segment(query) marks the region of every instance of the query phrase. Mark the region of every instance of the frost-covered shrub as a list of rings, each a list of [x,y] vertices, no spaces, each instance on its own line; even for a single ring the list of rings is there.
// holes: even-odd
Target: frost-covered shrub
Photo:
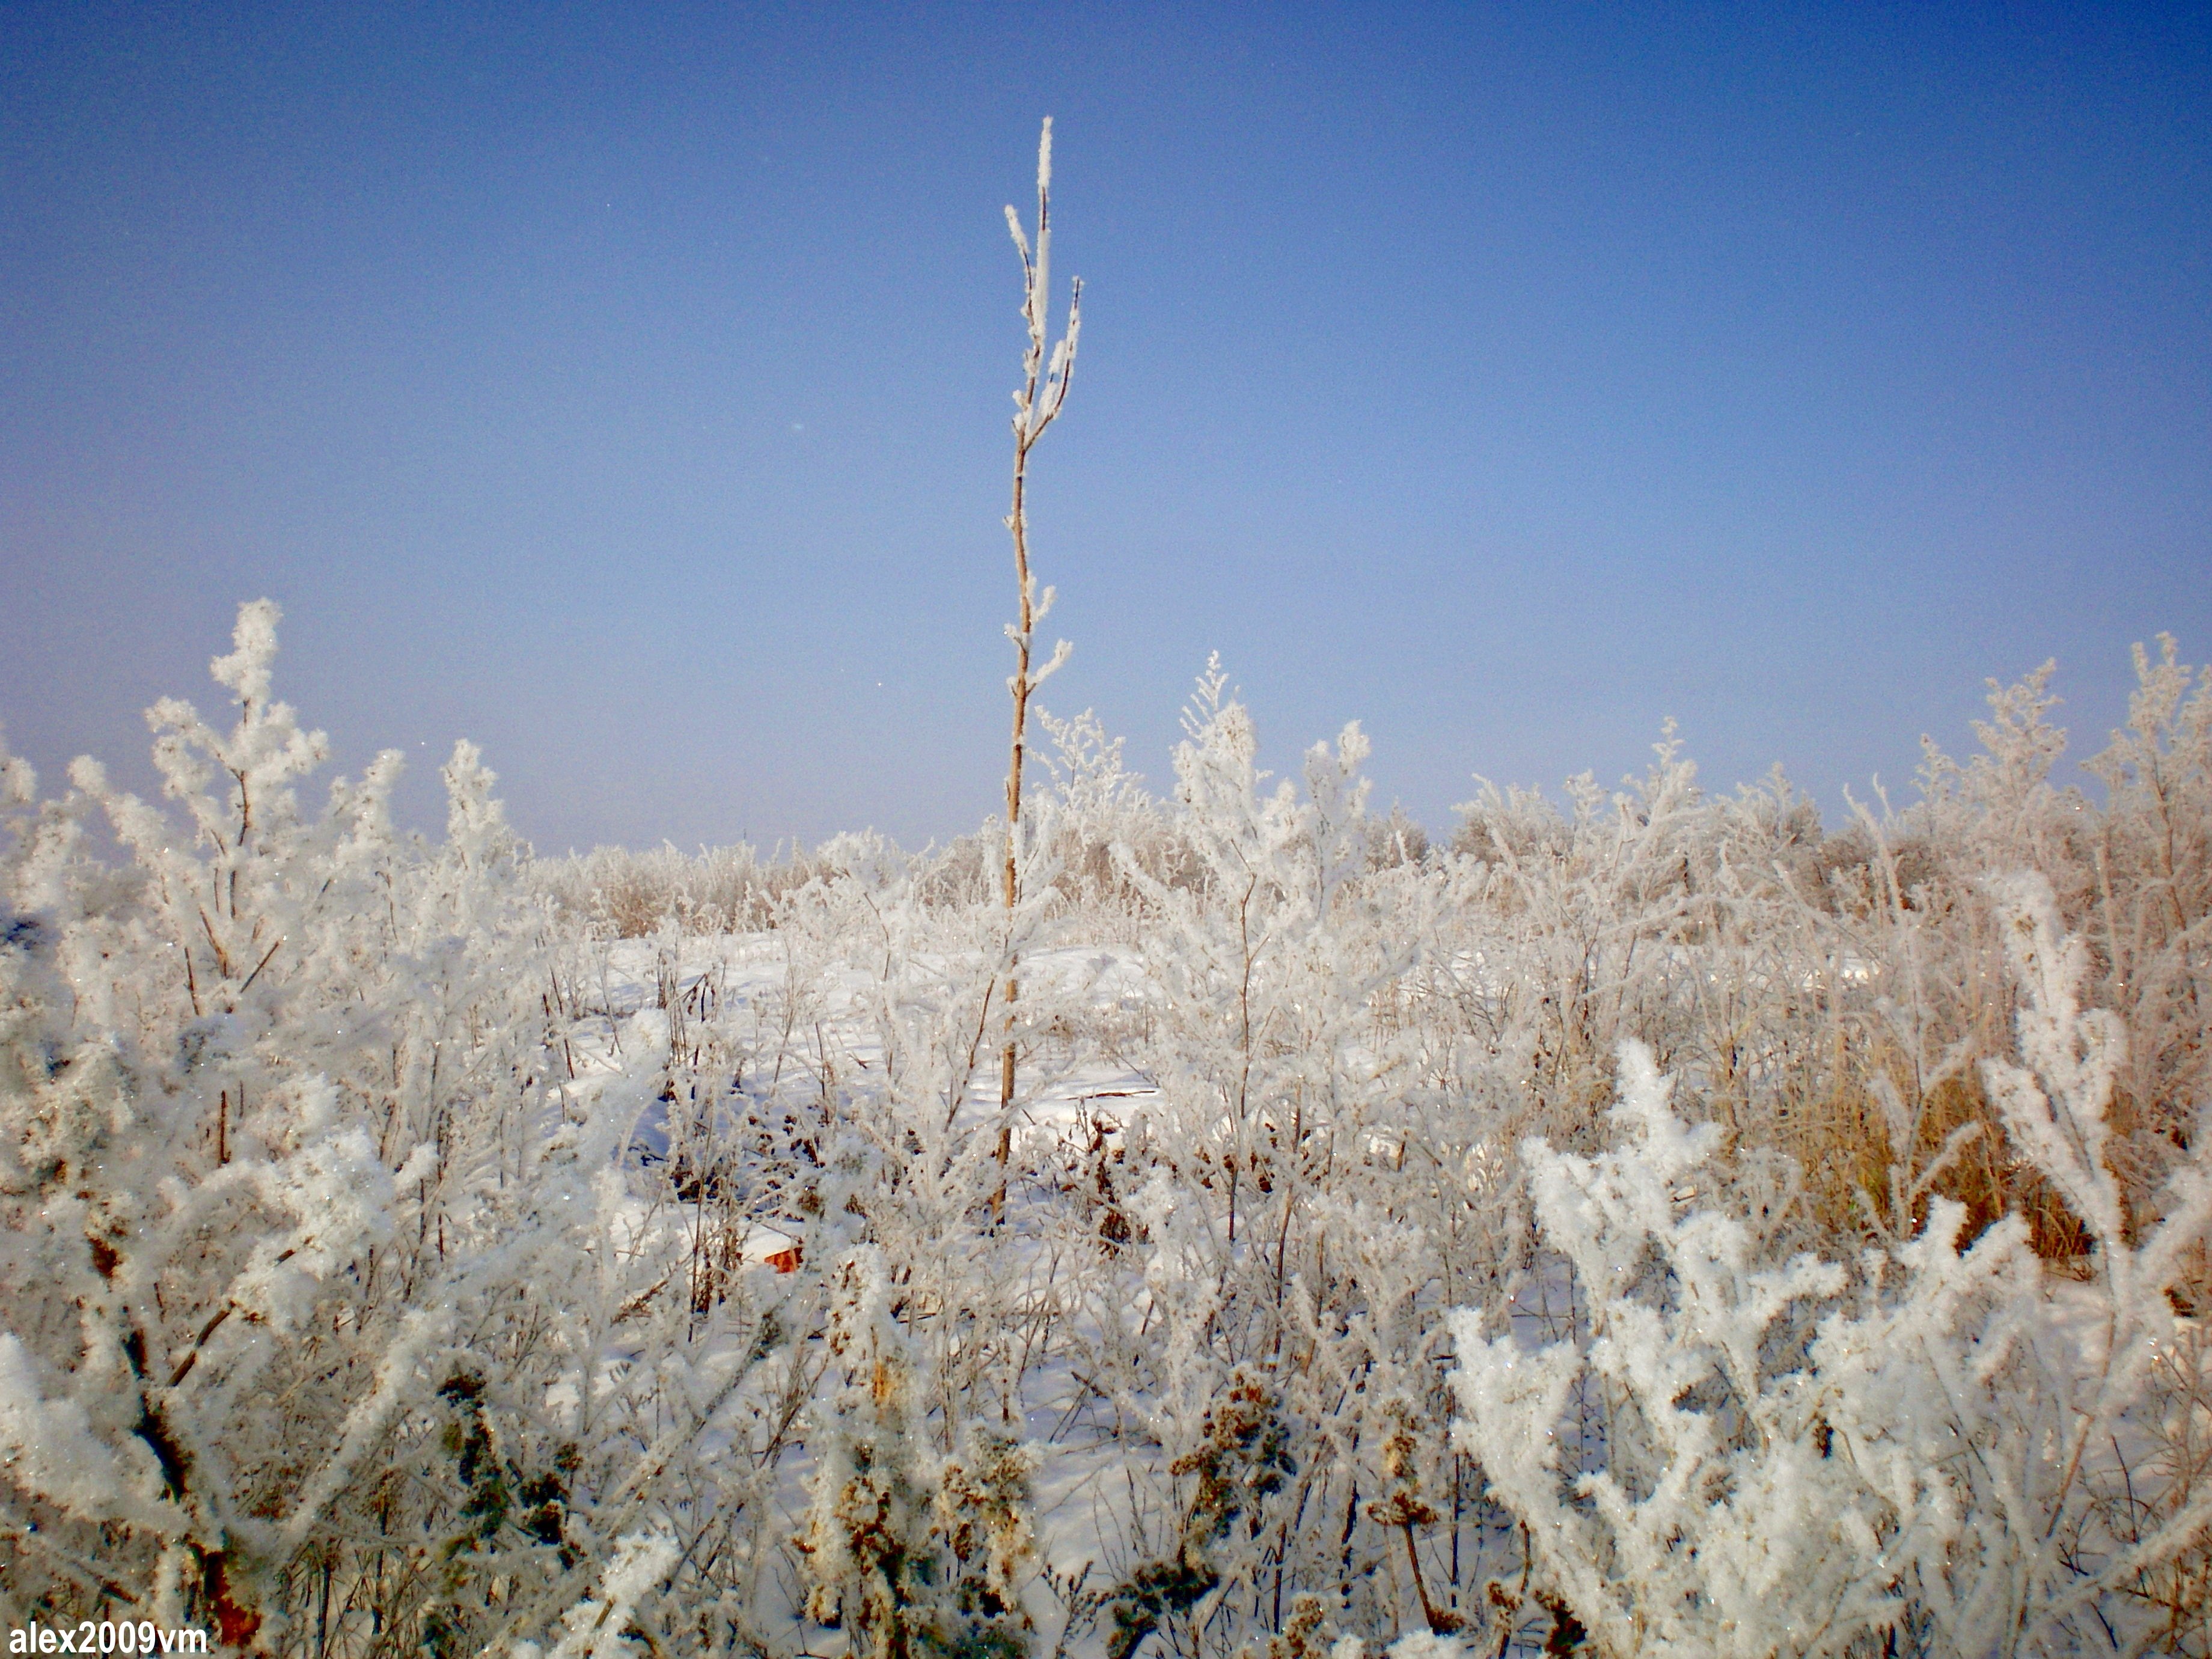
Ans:
[[[65,1621],[125,1606],[272,1650],[364,1651],[399,1641],[437,1653],[536,1635],[591,1595],[605,1568],[633,1608],[647,1589],[630,1537],[726,1528],[744,1493],[727,1486],[701,1510],[677,1502],[672,1478],[720,1480],[711,1445],[646,1452],[670,1428],[717,1407],[738,1360],[688,1350],[685,1315],[653,1294],[668,1231],[622,1179],[614,1154],[646,1094],[618,1073],[585,1090],[554,1059],[542,1000],[547,924],[473,748],[463,743],[445,770],[450,813],[442,844],[396,834],[386,811],[399,757],[387,753],[311,814],[295,793],[325,749],[271,693],[276,611],[264,602],[241,610],[234,652],[214,665],[238,713],[226,730],[173,700],[151,711],[169,813],[110,787],[97,765],[79,762],[70,795],[17,816],[0,880],[0,1437],[7,1448],[0,1592],[12,1620]],[[102,813],[125,860],[103,862],[86,830]],[[28,799],[27,769],[9,765],[10,796]]]
[[[1683,1123],[1647,1050],[1624,1052],[1620,1148],[1585,1159],[1532,1140],[1522,1152],[1544,1237],[1572,1270],[1588,1335],[1536,1350],[1472,1309],[1455,1315],[1461,1443],[1525,1528],[1541,1576],[1607,1653],[1839,1654],[1872,1636],[1960,1654],[2075,1652],[2108,1636],[2130,1650],[2178,1632],[2144,1583],[2176,1556],[2200,1548],[2212,1492],[2177,1488],[2197,1471],[2155,1470],[2126,1445],[2155,1413],[2179,1333],[2168,1297],[2212,1219],[2212,1180],[2200,1154],[2179,1175],[2164,1220],[2137,1244],[2124,1237],[2120,1183],[2106,1162],[2112,1079],[2124,1054],[2118,1020],[2077,1005],[2087,952],[2059,932],[2051,890],[2035,878],[2001,883],[1997,899],[2024,994],[2018,1063],[1990,1061],[1989,1086],[2015,1140],[2081,1216],[2098,1244],[2087,1286],[2049,1282],[2014,1217],[1964,1243],[1960,1206],[1939,1200],[1918,1237],[1851,1264],[1774,1254],[1757,1215],[1733,1208],[1718,1127]],[[2116,1482],[2142,1502],[2116,1528]]]
[[[449,769],[456,836],[437,861],[408,858],[385,816],[397,757],[381,757],[359,787],[340,783],[319,820],[302,817],[291,786],[323,759],[324,744],[269,694],[276,612],[265,603],[241,611],[234,653],[214,665],[240,713],[227,733],[173,700],[152,710],[156,762],[186,833],[80,761],[72,794],[21,826],[6,870],[10,908],[30,925],[5,961],[11,1003],[4,1335],[26,1423],[72,1418],[69,1482],[33,1483],[24,1495],[82,1527],[125,1528],[140,1579],[171,1622],[198,1605],[236,1639],[259,1626],[286,1558],[318,1530],[322,1510],[392,1423],[443,1331],[441,1316],[393,1282],[445,1218],[447,1182],[483,1150],[481,1107],[526,1110],[538,1091],[527,1062],[533,1024],[488,990],[464,940],[511,920],[489,914],[479,885],[509,853],[468,750]],[[105,1592],[33,1548],[48,1603]],[[88,853],[81,820],[98,808],[131,861],[111,871]],[[491,1048],[441,1042],[456,1024],[490,1012]]]
[[[935,1454],[928,1440],[922,1361],[890,1306],[890,1292],[880,1253],[871,1246],[852,1251],[841,1264],[830,1312],[827,1344],[842,1380],[817,1406],[811,1505],[799,1543],[811,1583],[806,1610],[817,1622],[843,1631],[851,1653],[875,1659],[940,1655],[966,1659],[1018,1659],[1028,1651],[1033,1626],[1020,1599],[1031,1548],[1027,1513],[1030,1458],[1015,1439],[972,1423],[951,1455]]]
[[[2158,661],[2136,647],[2136,688],[2126,726],[2086,766],[2109,791],[2091,857],[2100,874],[2092,912],[2069,921],[2081,933],[2097,996],[2122,1018],[2129,1035],[2125,1067],[2115,1079],[2125,1145],[2114,1154],[2128,1172],[2130,1196],[2148,1196],[2170,1158],[2169,1148],[2188,1142],[2197,1132],[2197,1113],[2212,1095],[2212,1010],[2203,992],[2208,967],[2212,967],[2212,668],[2197,673],[2179,661],[2176,642],[2162,635]]]
[[[1359,770],[1367,746],[1357,727],[1307,753],[1303,784],[1265,787],[1251,719],[1215,667],[1201,680],[1187,719],[1168,827],[1190,854],[1194,878],[1169,884],[1125,856],[1123,866],[1151,914],[1142,934],[1147,982],[1158,988],[1141,1039],[1129,1048],[1158,1091],[1129,1109],[1113,1164],[1094,1164],[1089,1182],[1110,1183],[1120,1231],[1095,1233],[1101,1354],[1157,1453],[1126,1522],[1132,1540],[1101,1608],[1110,1645],[1156,1638],[1184,1653],[1281,1624],[1304,1594],[1322,1594],[1348,1628],[1385,1629],[1405,1613],[1446,1626],[1459,1575],[1444,1564],[1473,1543],[1474,1492],[1456,1479],[1434,1370],[1449,1285],[1495,1270],[1501,1239],[1486,1223],[1498,1189],[1466,1182],[1467,1159],[1496,1120],[1497,1102],[1400,1008],[1395,985],[1433,945],[1425,928],[1439,906],[1434,872],[1410,859],[1376,866]],[[1248,1438],[1265,1448],[1266,1481],[1224,1510],[1204,1473]],[[1250,1419],[1222,1440],[1237,1401]]]
[[[2102,805],[2052,780],[2067,735],[2051,722],[2051,664],[2010,687],[1990,683],[1990,719],[1975,726],[1984,751],[1961,763],[1929,746],[1920,801],[1883,830],[1916,852],[1920,880],[1902,879],[1890,908],[1911,907],[1930,1012],[1940,1076],[1962,1083],[1966,1108],[1991,1132],[1972,1160],[1997,1201],[2027,1212],[2046,1255],[2081,1249],[2077,1224],[2038,1169],[2006,1136],[1994,1102],[1978,1089],[1980,1062],[2002,1055],[2012,1030],[2005,922],[1985,878],[1995,872],[2033,871],[2049,884],[2059,923],[2081,943],[2085,992],[2124,1024],[2128,1059],[2115,1081],[2107,1163],[2119,1178],[2130,1227],[2160,1213],[2161,1188],[2191,1143],[2212,1080],[2212,1006],[2200,992],[2212,955],[2212,676],[2179,662],[2175,641],[2163,636],[2157,660],[2137,646],[2129,723],[2083,766],[2106,787]]]

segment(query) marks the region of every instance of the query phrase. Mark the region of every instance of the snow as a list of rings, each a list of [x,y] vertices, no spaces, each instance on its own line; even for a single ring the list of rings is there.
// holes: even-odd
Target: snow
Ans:
[[[820,1654],[904,1641],[951,1652],[1437,1658],[1585,1641],[1602,1653],[1844,1654],[1904,1638],[1932,1653],[2203,1650],[2204,1243],[2212,1225],[2199,925],[2212,890],[2173,802],[2206,803],[2199,718],[2162,678],[2096,837],[2021,757],[2052,753],[2029,699],[2005,693],[1997,763],[1944,769],[1922,818],[1863,825],[1866,861],[1829,902],[1808,897],[1806,823],[1784,787],[1708,799],[1674,751],[1619,795],[1576,784],[1565,813],[1524,793],[1486,793],[1459,852],[1377,856],[1355,726],[1271,787],[1249,716],[1211,672],[1194,696],[1170,801],[1138,792],[1094,723],[1065,722],[1018,847],[1021,902],[1008,911],[965,847],[911,858],[874,836],[839,837],[757,906],[762,929],[611,938],[507,832],[479,756],[455,750],[444,842],[403,836],[388,822],[395,759],[305,804],[324,746],[273,694],[274,608],[251,608],[218,672],[238,716],[226,731],[177,701],[155,712],[168,810],[122,795],[89,763],[56,803],[0,754],[0,1613],[52,1623],[135,1598],[165,1618],[364,1656],[391,1632],[448,1652]],[[1992,1196],[2064,1205],[2096,1246],[2069,1274],[2045,1265]],[[1886,845],[1908,833],[1954,860],[1907,897]]]

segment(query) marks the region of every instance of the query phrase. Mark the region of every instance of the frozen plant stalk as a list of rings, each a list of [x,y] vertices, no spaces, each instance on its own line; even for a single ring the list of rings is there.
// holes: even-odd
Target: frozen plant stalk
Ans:
[[[1012,713],[1002,889],[1009,929],[1019,899],[1018,865],[1027,711],[1034,691],[1066,662],[1072,647],[1059,641],[1048,662],[1033,671],[1034,632],[1054,603],[1053,588],[1038,592],[1029,559],[1025,477],[1030,452],[1063,407],[1071,380],[1079,330],[1080,278],[1073,281],[1065,333],[1049,352],[1049,204],[1052,124],[1049,116],[1042,123],[1038,155],[1036,225],[1034,249],[1012,205],[1006,209],[1009,228],[1024,268],[1024,300],[1022,311],[1028,335],[1021,386],[1013,394],[1016,405],[1011,510],[1005,522],[1012,538],[1019,619],[1006,629],[1016,652],[1016,668],[1009,681]],[[1009,1152],[1010,1124],[1006,1120],[1014,1091],[1015,1050],[1012,1021],[1018,984],[1011,958],[1004,986],[1006,1028],[1001,1055],[1000,1160],[1003,1167]]]

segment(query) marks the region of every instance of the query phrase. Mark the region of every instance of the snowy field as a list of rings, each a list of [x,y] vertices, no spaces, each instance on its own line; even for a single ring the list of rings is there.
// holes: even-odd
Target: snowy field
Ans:
[[[2212,951],[2212,680],[2146,659],[2134,723],[2099,760],[2102,803],[2057,790],[2039,680],[1996,694],[1983,756],[1935,760],[1916,806],[1832,829],[1784,784],[1709,795],[1671,744],[1621,790],[1486,791],[1445,845],[1368,812],[1356,726],[1277,790],[1256,775],[1249,714],[1202,681],[1169,797],[1142,793],[1095,726],[1064,724],[1018,847],[1019,903],[997,891],[1001,827],[921,855],[854,835],[781,864],[734,853],[536,861],[507,830],[473,750],[453,755],[443,839],[397,833],[386,810],[398,757],[330,785],[319,743],[271,693],[274,611],[249,606],[217,674],[234,714],[156,709],[161,806],[120,795],[86,762],[55,792],[0,758],[9,836],[0,857],[0,1614],[14,1627],[127,1620],[206,1628],[217,1648],[296,1655],[1243,1656],[2212,1653],[2212,1416],[2206,1413],[2208,953]]]

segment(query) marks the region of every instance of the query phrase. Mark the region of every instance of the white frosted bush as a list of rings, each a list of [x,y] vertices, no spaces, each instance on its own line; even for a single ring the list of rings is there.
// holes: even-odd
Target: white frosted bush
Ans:
[[[809,1616],[843,1632],[852,1655],[890,1659],[933,1654],[1018,1659],[1027,1651],[1032,1629],[1020,1595],[1031,1545],[1026,1511],[1029,1458],[1012,1438],[971,1425],[952,1456],[933,1452],[926,1426],[927,1383],[913,1345],[891,1310],[884,1264],[874,1247],[861,1247],[840,1263],[830,1314],[827,1341],[838,1382],[817,1405],[810,1507],[799,1546],[807,1564]]]
[[[2160,1635],[2158,1610],[2130,1594],[2144,1575],[2195,1544],[2212,1513],[2212,1493],[2181,1494],[2121,1536],[2108,1501],[2130,1419],[2149,1408],[2154,1359],[2175,1342],[2176,1320],[2166,1297],[2212,1217],[2202,1154],[2178,1178],[2164,1221],[2137,1243],[2124,1238],[2118,1183],[2101,1158],[2120,1034],[2112,1018],[2076,1006],[2085,952],[2058,931],[2048,886],[2018,877],[1997,895],[2025,1003],[2019,1021],[2022,1065],[1990,1061],[1988,1084],[2011,1133],[2097,1238],[2093,1282],[2081,1288],[2049,1284],[2018,1218],[2006,1218],[1961,1249],[1962,1211],[1940,1199],[1917,1238],[1855,1264],[1769,1258],[1750,1219],[1729,1210],[1718,1129],[1677,1118],[1648,1050],[1623,1051],[1619,1149],[1584,1159],[1532,1139],[1522,1152],[1544,1238],[1572,1268],[1588,1337],[1534,1350],[1473,1310],[1455,1313],[1460,1443],[1527,1529],[1540,1573],[1607,1653],[1836,1654],[1873,1635],[1952,1653],[2063,1653],[2109,1642],[2133,1651]]]
[[[111,787],[98,765],[78,762],[70,796],[17,817],[0,878],[0,1438],[10,1449],[0,1502],[8,1564],[0,1602],[16,1623],[137,1602],[161,1623],[207,1623],[227,1643],[348,1650],[378,1629],[402,1629],[433,1652],[546,1629],[641,1519],[668,1524],[667,1475],[712,1474],[710,1449],[640,1455],[657,1431],[714,1399],[711,1358],[682,1365],[687,1322],[651,1299],[666,1240],[617,1174],[615,1153],[645,1091],[618,1072],[588,1091],[569,1084],[546,1042],[544,921],[475,749],[462,743],[447,768],[447,835],[437,845],[394,832],[386,809],[399,758],[388,752],[311,813],[295,793],[326,750],[271,693],[276,610],[264,602],[241,610],[233,652],[214,665],[237,711],[227,730],[171,699],[150,713],[168,812]],[[563,1373],[599,1374],[617,1334],[641,1367],[619,1367],[565,1420],[548,1389]],[[100,812],[125,860],[104,862],[85,828]],[[9,796],[32,793],[11,766]]]

